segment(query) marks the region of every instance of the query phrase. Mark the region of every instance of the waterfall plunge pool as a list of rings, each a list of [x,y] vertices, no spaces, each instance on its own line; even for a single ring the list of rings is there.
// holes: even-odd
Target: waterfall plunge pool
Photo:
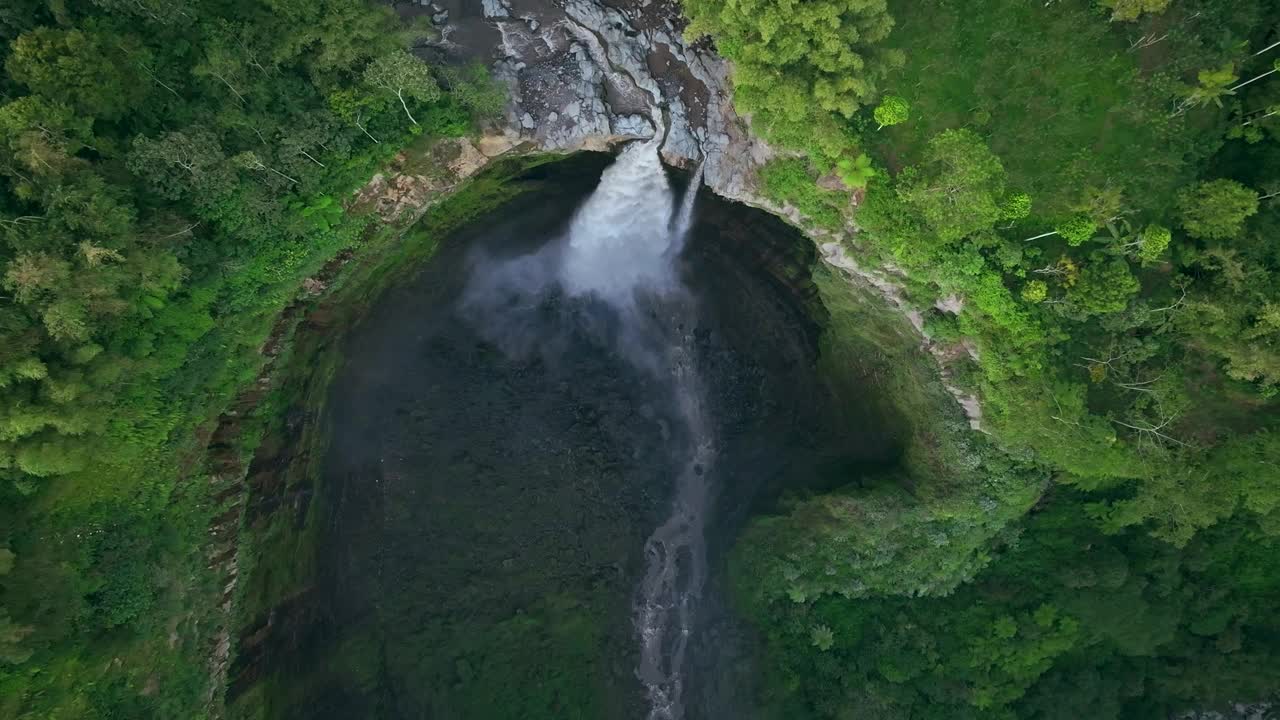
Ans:
[[[634,145],[619,159],[586,155],[535,169],[521,179],[538,187],[473,221],[444,241],[420,271],[383,292],[341,343],[341,361],[323,402],[324,450],[305,457],[315,493],[290,533],[304,569],[285,579],[263,566],[250,582],[297,585],[242,634],[231,692],[232,710],[268,718],[655,718],[750,718],[755,640],[731,610],[724,577],[727,552],[748,514],[786,489],[819,484],[854,467],[890,465],[898,454],[892,436],[872,412],[829,407],[831,394],[816,369],[824,311],[808,274],[815,257],[812,243],[777,218],[700,193],[686,229],[678,226],[690,178],[648,162]]]

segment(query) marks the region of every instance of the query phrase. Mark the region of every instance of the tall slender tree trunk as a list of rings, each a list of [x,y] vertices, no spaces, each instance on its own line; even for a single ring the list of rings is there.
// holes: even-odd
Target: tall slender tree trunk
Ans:
[[[354,123],[364,134],[376,144],[380,144],[380,141],[376,137],[372,136],[363,124],[357,119]]]
[[[1059,234],[1057,230],[1053,230],[1034,236],[1024,239],[1023,242],[1028,242],[1050,236]]]
[[[1276,42],[1254,53],[1252,56],[1256,56],[1261,54],[1278,46],[1280,46],[1280,42]]]
[[[299,152],[309,159],[311,161],[324,169],[326,166],[304,150],[299,149]]]
[[[1230,91],[1234,91],[1269,75],[1277,72],[1277,68],[1254,77],[1231,88]]]
[[[398,98],[402,104],[403,109],[410,120],[414,125],[418,125],[417,121],[414,118],[411,114],[407,106],[407,104],[400,90],[397,90],[396,93]]]
[[[1277,114],[1280,113],[1280,111],[1271,111],[1259,117],[1254,118],[1247,121],[1242,124],[1242,126],[1248,126],[1257,122],[1259,122]]]
[[[297,184],[297,180],[269,166],[265,165],[265,163],[259,163],[263,169],[265,169],[289,181],[294,184]]]
[[[246,102],[244,98],[236,89],[223,75],[214,72],[214,76],[216,77],[227,86],[240,101],[242,103]]]

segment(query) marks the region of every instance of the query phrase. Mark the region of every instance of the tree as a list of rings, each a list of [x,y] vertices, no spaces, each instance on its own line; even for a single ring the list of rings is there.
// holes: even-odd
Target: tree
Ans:
[[[297,180],[265,164],[256,153],[249,151],[245,151],[235,155],[231,159],[232,163],[241,168],[252,171],[265,171],[270,172],[294,184],[297,184]]]
[[[1081,214],[1072,216],[1054,228],[1054,233],[1059,235],[1071,246],[1078,246],[1093,238],[1097,230],[1097,225],[1093,219],[1085,215]]]
[[[895,68],[903,65],[902,53],[877,47],[891,32],[894,22],[887,10],[886,0],[816,0],[800,3],[784,0],[687,0],[682,5],[691,22],[685,33],[690,38],[713,35],[722,54],[734,63],[734,101],[740,112],[753,114],[753,124],[768,140],[810,150],[815,156],[836,160],[849,150],[853,143],[836,118],[851,118],[859,108],[877,100],[879,83]]]
[[[966,129],[944,131],[929,142],[921,166],[903,172],[898,179],[896,194],[914,210],[942,242],[957,240],[976,231],[988,228],[1005,216],[1005,173],[1002,164],[977,134]]]
[[[1138,280],[1132,275],[1127,262],[1120,258],[1107,256],[1101,253],[1094,253],[1084,266],[1075,285],[1070,288],[1067,296],[1070,304],[1084,316],[1103,315],[1123,311],[1140,288]]]
[[[1263,78],[1280,71],[1280,59],[1273,61],[1272,68],[1265,72],[1255,76],[1243,82],[1237,84],[1230,88],[1230,92],[1234,93],[1235,91]]]
[[[36,96],[26,96],[14,100],[0,107],[0,144],[6,146],[11,156],[27,170],[37,175],[60,175],[69,170],[73,163],[72,159],[80,150],[93,142],[92,119],[78,115],[71,107]]]
[[[1177,198],[1177,205],[1183,227],[1193,237],[1205,239],[1223,239],[1238,236],[1242,230],[1245,220],[1258,211],[1258,196],[1254,191],[1231,179],[1219,179],[1199,183],[1180,192]]]
[[[505,88],[493,79],[484,65],[477,62],[461,68],[448,66],[440,71],[450,97],[459,103],[470,112],[476,120],[483,121],[492,120],[501,116],[506,105],[507,95]]]
[[[1148,224],[1141,233],[1138,242],[1137,255],[1142,262],[1152,262],[1158,258],[1168,246],[1172,238],[1171,231],[1166,227],[1155,224]]]
[[[41,27],[24,34],[14,42],[6,67],[11,77],[50,101],[64,104],[87,116],[116,119],[140,106],[150,85],[138,75],[138,61],[144,61],[149,54],[134,37],[91,27],[84,30]]]
[[[1234,94],[1232,86],[1238,79],[1233,64],[1229,63],[1216,70],[1200,70],[1197,76],[1198,84],[1186,90],[1184,102],[1179,105],[1179,110],[1184,110],[1188,107],[1201,107],[1212,104],[1220,108],[1223,107],[1223,97]]]
[[[381,141],[370,132],[367,125],[370,117],[376,115],[382,111],[390,101],[382,96],[373,96],[350,89],[332,92],[328,97],[328,103],[331,110],[341,119],[351,123],[356,127],[370,140],[379,145]]]
[[[15,299],[22,303],[32,303],[42,296],[48,296],[70,278],[70,266],[66,261],[44,252],[27,252],[19,255],[10,262],[4,274],[3,287],[14,294]]]
[[[187,25],[195,18],[195,14],[187,7],[187,3],[176,0],[92,0],[94,5],[114,13],[136,17],[162,25]]]
[[[886,96],[876,108],[873,114],[876,121],[879,125],[878,130],[888,126],[896,125],[906,121],[909,116],[910,107],[906,99],[896,96]]]
[[[870,157],[866,153],[861,153],[855,159],[843,158],[837,162],[837,171],[843,183],[850,188],[865,188],[870,180],[876,176],[876,170],[872,166]]]
[[[834,644],[834,634],[830,627],[823,625],[815,625],[810,629],[811,645],[819,650],[824,652],[830,650]]]
[[[394,94],[399,101],[406,115],[414,125],[419,124],[409,110],[407,99],[411,98],[421,102],[428,103],[438,100],[440,96],[440,90],[428,67],[408,52],[402,50],[386,54],[371,62],[363,73],[363,80],[367,85]]]
[[[1033,280],[1026,283],[1021,292],[1022,299],[1030,303],[1040,303],[1047,299],[1048,295],[1048,286],[1043,280]]]
[[[1007,220],[1018,220],[1026,218],[1030,215],[1032,207],[1032,198],[1028,193],[1022,192],[1014,192],[1007,196],[1001,205],[1002,219]]]
[[[156,138],[138,137],[134,139],[132,152],[128,156],[128,165],[132,171],[148,181],[151,187],[164,198],[176,199],[189,192],[207,200],[218,197],[229,189],[233,180],[225,164],[225,158],[217,139],[211,132],[199,127],[193,127],[183,131],[168,132]]]
[[[1243,296],[1236,293],[1224,293],[1219,295],[1187,301],[1187,312],[1179,321],[1199,344],[1226,361],[1226,374],[1234,379],[1258,383],[1263,389],[1280,385],[1280,355],[1273,349],[1280,340],[1280,303],[1259,302],[1254,292]]]
[[[0,5],[0,45],[4,45],[23,33],[37,26],[50,24],[52,20],[48,4],[40,0],[9,0]]]
[[[242,106],[247,101],[244,95],[248,84],[245,77],[249,72],[253,62],[253,54],[246,52],[232,35],[233,29],[225,24],[220,24],[217,31],[213,32],[205,44],[203,58],[191,71],[197,77],[214,79],[231,93]]]
[[[1280,113],[1280,105],[1269,105],[1264,109],[1262,114],[1253,116],[1241,124],[1245,127],[1254,125]]]
[[[1131,21],[1136,20],[1144,13],[1158,14],[1166,9],[1171,0],[1100,0],[1101,5],[1112,10],[1111,21]]]
[[[437,29],[418,26],[408,29],[396,17],[389,7],[339,0],[316,2],[304,0],[273,0],[272,6],[285,20],[289,27],[289,37],[283,42],[268,37],[262,38],[268,54],[280,55],[282,44],[290,57],[306,53],[308,69],[313,76],[327,77],[334,72],[345,72],[383,54],[408,45],[419,37],[439,34]]]
[[[30,649],[22,646],[21,642],[34,631],[33,627],[16,624],[10,619],[8,611],[0,606],[0,664],[17,665],[27,661],[32,653]]]

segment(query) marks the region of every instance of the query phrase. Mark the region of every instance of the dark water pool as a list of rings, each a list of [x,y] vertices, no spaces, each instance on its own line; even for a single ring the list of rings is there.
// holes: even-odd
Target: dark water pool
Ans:
[[[332,385],[327,413],[332,436],[318,488],[327,517],[319,533],[320,558],[311,601],[322,607],[291,649],[275,654],[276,680],[327,678],[281,715],[300,718],[633,718],[645,715],[631,614],[645,539],[666,515],[679,441],[669,387],[622,356],[613,340],[617,316],[604,304],[555,292],[513,299],[507,320],[460,311],[460,301],[479,257],[507,257],[532,251],[562,234],[574,209],[595,185],[590,174],[515,200],[449,239],[419,275],[386,293],[346,341],[343,366]],[[823,312],[806,274],[814,258],[811,243],[774,217],[707,196],[699,199],[697,220],[679,264],[691,296],[696,358],[718,440],[707,548],[711,573],[690,647],[686,718],[749,718],[753,688],[753,637],[731,611],[723,570],[727,551],[750,510],[838,468],[891,461],[895,450],[871,417],[856,431],[833,432],[825,421],[827,392],[815,371]]]

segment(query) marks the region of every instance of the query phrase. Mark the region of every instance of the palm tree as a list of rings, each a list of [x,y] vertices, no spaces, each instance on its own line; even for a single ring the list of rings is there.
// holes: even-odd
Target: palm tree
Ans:
[[[1203,70],[1198,73],[1199,84],[1188,91],[1184,100],[1179,109],[1184,111],[1188,106],[1195,107],[1202,107],[1211,103],[1219,107],[1223,106],[1223,97],[1233,95],[1235,88],[1231,86],[1238,78],[1234,70],[1234,65],[1230,63],[1217,70]]]

